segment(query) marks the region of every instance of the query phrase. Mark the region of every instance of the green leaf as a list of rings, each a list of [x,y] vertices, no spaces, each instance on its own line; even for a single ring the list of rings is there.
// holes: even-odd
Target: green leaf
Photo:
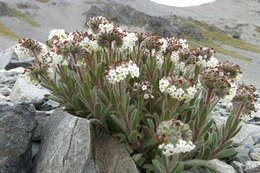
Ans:
[[[237,152],[233,149],[226,149],[218,153],[218,154],[214,157],[219,159],[229,157],[235,155]]]
[[[212,164],[207,161],[202,160],[198,160],[194,159],[195,160],[190,160],[182,162],[183,164],[184,165],[189,166],[204,167],[209,169],[213,171],[216,171],[216,167]]]
[[[159,144],[159,141],[154,138],[149,138],[147,139],[148,138],[144,139],[144,140],[141,145],[143,149],[144,148],[145,150],[145,148],[149,148],[155,146]]]
[[[154,172],[159,173],[166,173],[166,170],[163,164],[158,160],[154,159],[153,161],[152,159],[152,162],[154,166],[156,171]]]

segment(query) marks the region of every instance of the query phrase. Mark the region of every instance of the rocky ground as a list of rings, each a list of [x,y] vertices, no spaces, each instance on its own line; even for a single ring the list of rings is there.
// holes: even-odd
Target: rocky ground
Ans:
[[[6,55],[5,59],[9,59],[5,66],[8,66],[9,70],[0,70],[0,169],[0,173],[28,173],[32,170],[33,173],[96,173],[100,172],[113,173],[138,173],[133,161],[124,147],[107,135],[98,133],[91,126],[89,121],[85,119],[77,118],[63,111],[61,106],[55,102],[43,97],[50,92],[34,85],[23,75],[24,67],[30,65],[31,60],[20,62],[17,59],[13,49],[9,49],[9,54]],[[256,173],[260,171],[260,90],[257,90],[257,112],[252,116],[256,117],[249,122],[242,124],[242,129],[238,135],[234,138],[234,146],[237,152],[235,156],[225,160],[213,160],[209,162],[216,166],[219,173]],[[212,115],[217,125],[223,123],[229,115],[229,105],[220,101]],[[195,168],[192,173],[207,173],[207,170]]]

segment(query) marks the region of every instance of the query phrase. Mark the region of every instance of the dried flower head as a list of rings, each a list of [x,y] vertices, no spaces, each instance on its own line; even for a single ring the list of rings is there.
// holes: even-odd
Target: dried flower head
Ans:
[[[251,112],[256,111],[254,101],[255,103],[256,97],[256,93],[255,95],[256,88],[252,85],[250,85],[240,84],[237,89],[236,94],[232,101],[233,104],[235,109],[235,115],[241,118],[242,119],[248,120],[252,118],[250,115],[251,115]]]
[[[143,47],[149,51],[149,52],[156,51],[160,51],[161,49],[161,45],[162,47],[164,43],[162,39],[161,41],[161,37],[156,35],[151,35],[147,37],[143,42]]]
[[[218,67],[219,70],[223,72],[226,77],[227,75],[229,79],[230,77],[230,80],[238,80],[236,79],[241,77],[239,76],[243,73],[242,72],[239,65],[226,61],[221,63],[220,63]]]

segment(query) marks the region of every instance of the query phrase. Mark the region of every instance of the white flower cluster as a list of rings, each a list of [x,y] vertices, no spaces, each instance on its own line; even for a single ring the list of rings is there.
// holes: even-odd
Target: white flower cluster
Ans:
[[[159,39],[159,41],[163,43],[162,44],[160,47],[160,51],[162,51],[162,52],[166,51],[168,44],[167,40],[164,38]]]
[[[56,37],[60,39],[66,39],[67,37],[67,35],[64,29],[53,29],[55,30],[51,30],[49,33],[48,39],[50,40],[54,37]]]
[[[98,25],[98,32],[101,33],[107,33],[111,31],[112,29],[113,31],[114,26],[113,22],[110,21],[105,18],[106,17],[100,16],[96,16],[98,17],[93,17],[88,21],[87,25],[92,29],[91,26],[92,28],[92,24],[94,24]]]
[[[80,42],[80,46],[85,49],[89,52],[96,51],[100,48],[99,47],[97,40],[92,40],[87,37],[86,37]]]
[[[128,75],[129,76],[132,78],[138,78],[140,74],[138,66],[132,61],[130,60],[131,61],[121,63],[121,64],[116,66],[116,67],[109,70],[106,76],[109,82],[109,83],[114,84],[126,79]]]
[[[15,50],[15,52],[18,57],[19,58],[23,59],[24,58],[28,58],[33,57],[33,53],[28,49],[24,47],[19,43],[16,46],[14,52]],[[37,47],[37,49],[41,51],[40,52],[36,52],[34,53],[38,53],[38,58],[40,58],[48,53],[48,47],[44,44],[40,42],[37,41],[35,44],[37,44],[38,49]]]
[[[123,44],[121,48],[121,49],[126,50],[126,49],[133,50],[133,49],[136,44],[136,42],[138,39],[135,33],[131,33],[127,32],[125,37],[123,37]]]
[[[171,57],[171,61],[174,63],[178,63],[179,59],[179,52],[178,51],[174,51],[173,53],[172,51]]]
[[[15,48],[15,51],[16,55],[20,58],[28,58],[33,56],[30,51],[30,50],[24,47],[20,44],[17,44]]]
[[[201,67],[216,67],[219,63],[218,59],[212,56],[210,58],[206,58],[201,56],[199,56],[200,61],[197,63],[203,66]]]
[[[194,149],[195,147],[195,146],[191,141],[187,141],[180,139],[177,144],[167,143],[166,144],[164,143],[160,145],[159,144],[159,149],[161,149],[163,154],[167,156],[167,157],[171,156],[175,154],[181,153],[185,153],[190,151]]]
[[[179,39],[179,43],[181,44],[183,50],[184,49],[188,48],[188,41],[185,39]]]
[[[174,85],[170,83],[171,82],[164,78],[159,81],[159,88],[162,93],[166,93],[170,95],[171,97],[180,101],[185,100],[189,100],[193,98],[197,91],[198,90],[194,87],[190,87],[186,89],[186,90],[182,88],[178,88]]]

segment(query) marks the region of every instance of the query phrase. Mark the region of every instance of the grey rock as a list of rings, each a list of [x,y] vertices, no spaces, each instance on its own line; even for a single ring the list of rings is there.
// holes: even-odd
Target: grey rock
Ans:
[[[216,159],[212,160],[210,160],[209,163],[216,167],[216,172],[219,173],[236,173],[236,170],[231,166],[227,164],[226,163]]]
[[[11,100],[9,98],[2,95],[0,95],[0,103],[9,102]]]
[[[121,148],[122,146],[113,141],[109,137],[105,143],[103,139],[97,140],[96,144],[94,144],[94,138],[90,123],[88,120],[75,117],[60,110],[56,110],[48,119],[44,128],[44,133],[43,133],[41,150],[37,157],[34,172],[35,173],[98,173],[105,169],[107,173],[126,173],[127,171],[133,173],[138,173],[137,168],[127,152]],[[101,155],[94,157],[94,152],[99,154]]]
[[[260,126],[255,125],[251,124],[242,123],[242,128],[238,134],[233,138],[233,141],[238,144],[255,144],[258,140],[260,136],[259,132],[260,130]]]
[[[32,160],[33,162],[40,150],[41,143],[39,142],[32,142]]]
[[[10,96],[11,101],[15,103],[27,101],[36,104],[40,103],[43,101],[44,97],[45,94],[49,94],[49,92],[45,89],[43,89],[39,87],[32,84],[29,80],[24,77],[19,77],[15,83],[14,87],[12,89]]]
[[[245,165],[237,161],[233,161],[231,164],[231,165],[237,172],[238,173],[244,173],[243,169],[244,170],[245,169]]]
[[[15,50],[15,46],[13,46],[1,52],[0,53],[0,69],[6,69],[8,70],[13,69],[19,67],[28,67],[32,65],[34,59],[33,58],[19,59],[16,54],[14,50]]]
[[[238,160],[239,162],[246,163],[244,162],[249,161],[251,160],[249,155],[250,153],[251,152],[249,147],[241,146],[238,147],[234,149],[237,151],[236,160]]]
[[[43,129],[45,125],[47,118],[46,116],[41,116],[37,115],[37,112],[35,117],[37,124],[35,130],[34,129],[32,140],[35,141],[41,141],[41,137],[43,132]]]
[[[26,104],[15,105],[9,104],[0,104],[0,163],[0,173],[27,173],[31,171],[32,163],[32,157],[31,142],[32,132],[35,127],[35,122],[33,118],[34,110],[33,106]]]
[[[4,88],[0,88],[0,94],[4,96],[9,96],[11,92],[11,91],[12,90],[7,87],[2,87]]]
[[[11,60],[13,56],[14,51],[14,47],[12,47],[10,48],[5,50],[1,52],[0,53],[0,69],[4,69],[8,64]],[[0,3],[0,10],[1,8],[1,1]]]
[[[260,161],[247,161],[245,164],[245,172],[248,173],[259,173],[260,171]]]

